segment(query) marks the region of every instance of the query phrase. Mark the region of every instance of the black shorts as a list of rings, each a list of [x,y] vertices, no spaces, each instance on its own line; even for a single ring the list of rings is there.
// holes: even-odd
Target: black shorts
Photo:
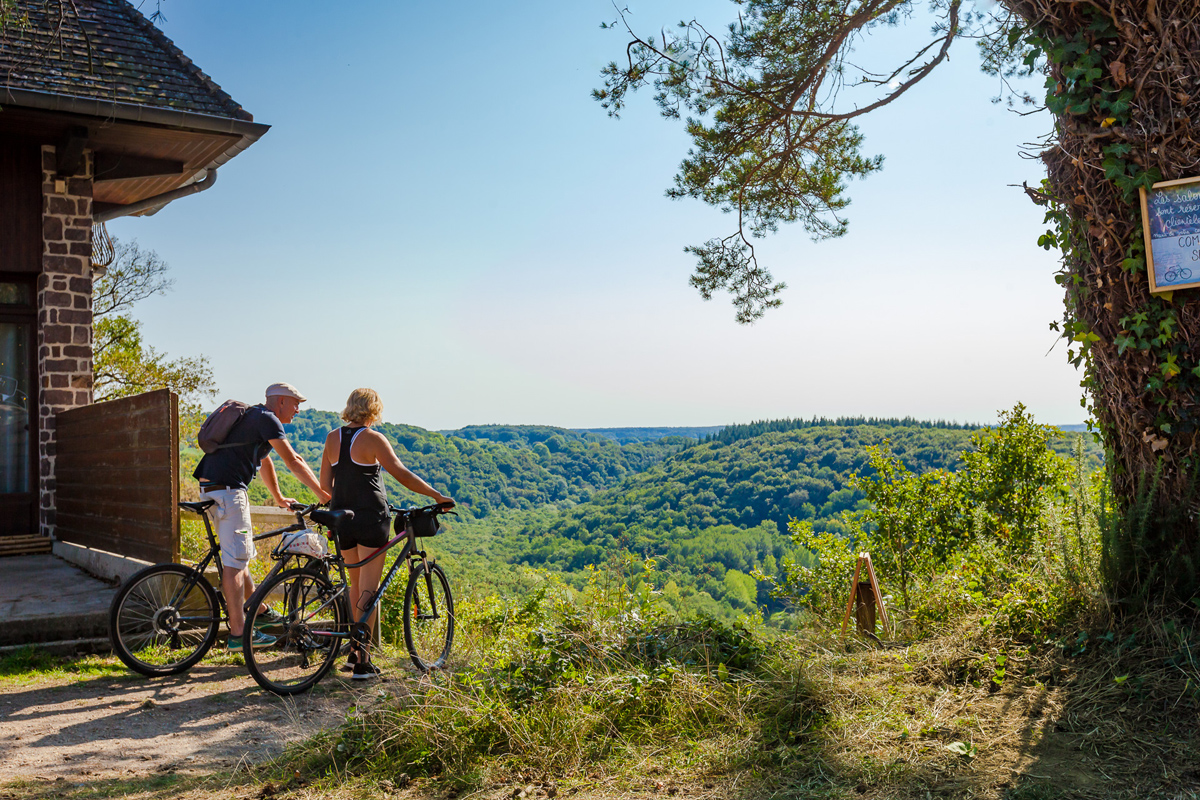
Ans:
[[[390,537],[391,520],[387,519],[377,522],[361,522],[356,519],[343,524],[338,533],[339,543],[342,549],[346,549],[358,546],[363,546],[371,548],[378,548],[386,544]]]

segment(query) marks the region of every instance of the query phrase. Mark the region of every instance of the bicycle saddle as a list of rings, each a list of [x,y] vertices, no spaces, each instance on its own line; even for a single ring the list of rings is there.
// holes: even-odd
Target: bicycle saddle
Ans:
[[[309,515],[311,520],[332,530],[337,531],[343,523],[352,520],[355,516],[353,511],[348,509],[332,510],[316,509]]]
[[[179,501],[178,506],[184,509],[189,510],[197,514],[202,514],[208,508],[215,504],[215,501],[211,500],[205,500],[197,502],[193,502]]]

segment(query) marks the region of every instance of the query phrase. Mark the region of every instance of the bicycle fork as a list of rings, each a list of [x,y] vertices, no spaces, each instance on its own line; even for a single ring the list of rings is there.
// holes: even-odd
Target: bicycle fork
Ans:
[[[426,584],[429,609],[430,614],[421,614],[421,605],[419,592],[414,593],[415,615],[416,619],[430,619],[434,620],[438,619],[438,612],[434,592],[432,574],[426,552],[421,550],[420,554],[421,560],[424,570],[424,577]],[[410,568],[410,581],[411,579],[411,571],[416,568]]]

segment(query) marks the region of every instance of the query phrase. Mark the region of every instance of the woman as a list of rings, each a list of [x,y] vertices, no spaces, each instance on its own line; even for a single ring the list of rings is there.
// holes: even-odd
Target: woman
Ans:
[[[339,531],[339,541],[347,564],[361,562],[389,540],[390,520],[381,471],[386,470],[404,487],[429,497],[438,503],[453,505],[453,500],[435,490],[401,463],[388,440],[370,426],[381,421],[383,406],[378,394],[368,387],[352,391],[341,417],[348,425],[330,432],[325,443],[320,472],[320,483],[323,490],[332,494],[331,509],[351,509],[356,516]],[[353,618],[359,619],[379,585],[386,558],[380,556],[362,567],[348,569],[354,607]],[[355,648],[350,652],[349,663],[353,665],[353,680],[368,679],[378,674],[366,650]],[[376,612],[367,623],[374,628]]]

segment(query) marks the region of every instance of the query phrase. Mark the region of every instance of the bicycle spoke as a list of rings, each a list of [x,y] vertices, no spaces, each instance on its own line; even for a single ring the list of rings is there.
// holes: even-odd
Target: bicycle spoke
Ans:
[[[274,645],[247,653],[247,665],[261,685],[277,693],[290,693],[309,689],[330,667],[340,648],[341,638],[348,634],[338,596],[327,581],[316,573],[300,570],[281,573],[279,578],[263,585],[263,598],[267,605],[284,617]]]
[[[405,597],[404,628],[406,646],[415,665],[423,672],[443,667],[450,653],[455,625],[453,599],[444,571],[437,565],[430,565],[429,572],[422,564],[410,578]]]
[[[186,669],[200,659],[214,641],[219,620],[212,591],[193,570],[182,565],[164,564],[139,572],[116,596],[109,616],[115,652],[128,666],[146,675],[171,674]]]

